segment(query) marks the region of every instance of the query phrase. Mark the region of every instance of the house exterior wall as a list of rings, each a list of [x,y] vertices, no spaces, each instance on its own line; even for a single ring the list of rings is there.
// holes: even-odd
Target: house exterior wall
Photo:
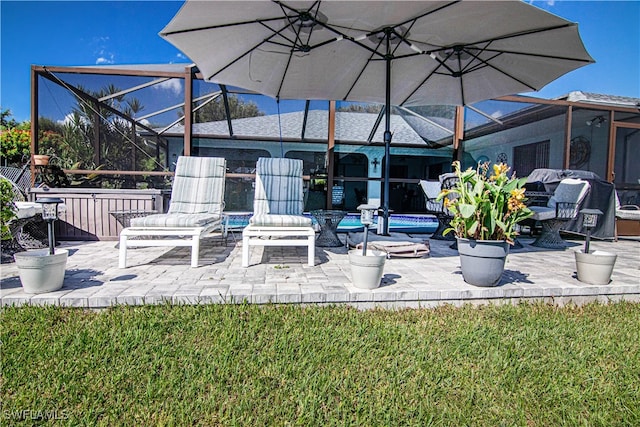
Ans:
[[[484,155],[492,162],[497,162],[501,153],[507,154],[499,158],[510,165],[513,164],[513,148],[519,146],[550,140],[550,155],[548,168],[557,169],[563,169],[565,136],[565,116],[562,115],[527,124],[470,140],[464,142],[464,149],[474,161]],[[473,164],[465,164],[467,168]]]

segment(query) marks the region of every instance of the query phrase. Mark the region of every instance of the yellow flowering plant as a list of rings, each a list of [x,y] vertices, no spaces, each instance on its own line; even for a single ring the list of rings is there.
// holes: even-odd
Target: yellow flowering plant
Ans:
[[[479,240],[505,240],[512,244],[517,234],[515,228],[516,224],[532,215],[531,211],[525,205],[524,185],[527,179],[508,175],[510,168],[504,163],[494,164],[489,174],[489,163],[479,164],[475,170],[470,168],[462,172],[458,161],[453,163],[454,171],[458,178],[456,185],[450,189],[443,189],[438,198],[452,214],[451,226],[444,234],[453,231],[457,237]]]

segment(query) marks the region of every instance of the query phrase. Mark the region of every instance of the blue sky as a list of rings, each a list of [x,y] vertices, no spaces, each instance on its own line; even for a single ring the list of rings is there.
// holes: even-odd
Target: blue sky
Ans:
[[[30,68],[31,64],[64,66],[108,64],[189,63],[188,59],[175,48],[158,36],[158,32],[166,25],[181,6],[182,1],[14,1],[0,0],[1,73],[0,107],[11,110],[17,121],[29,120],[30,104]],[[551,83],[540,91],[531,95],[547,98],[554,98],[575,90],[613,95],[640,97],[640,1],[529,1],[536,6],[579,24],[580,33],[588,51],[597,62],[572,72]]]

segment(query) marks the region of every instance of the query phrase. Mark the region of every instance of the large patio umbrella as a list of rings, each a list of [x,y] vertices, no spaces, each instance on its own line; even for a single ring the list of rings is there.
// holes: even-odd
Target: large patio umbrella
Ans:
[[[383,231],[388,234],[390,151],[390,105],[463,105],[504,95],[538,90],[551,81],[576,68],[594,62],[585,49],[575,24],[520,1],[264,1],[187,1],[160,34],[194,61],[205,78],[212,82],[237,86],[280,99],[315,99],[372,102],[385,104],[385,160],[383,195]]]

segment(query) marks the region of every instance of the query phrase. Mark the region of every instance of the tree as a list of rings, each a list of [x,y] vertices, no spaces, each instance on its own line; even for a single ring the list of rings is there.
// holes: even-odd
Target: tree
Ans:
[[[126,116],[133,117],[145,108],[138,99],[116,94],[122,91],[112,83],[98,90],[90,90],[82,86],[77,86],[78,89],[96,99],[105,99],[100,103],[78,97],[71,114],[66,116],[64,122],[57,122],[45,117],[39,117],[39,152],[55,156],[56,165],[66,169],[139,170],[162,170],[164,165],[157,163],[155,145],[141,140],[135,133],[132,122],[113,112],[114,109]],[[130,187],[135,185],[134,178],[123,176],[111,180],[103,185],[119,187]],[[95,144],[96,132],[100,135],[99,153],[95,153]]]
[[[264,116],[264,112],[260,110],[256,103],[249,101],[248,102],[243,100],[236,95],[230,95],[228,98],[229,107],[231,119],[238,119],[242,118]],[[194,113],[194,122],[199,123],[226,120],[226,113],[222,96],[218,98],[211,102],[210,102]],[[181,114],[185,114],[183,108]]]
[[[85,100],[79,100],[77,105],[62,131],[65,142],[64,148],[69,159],[67,163],[82,163],[86,169],[101,168],[115,170],[147,170],[149,166],[148,158],[155,156],[155,149],[137,141],[133,141],[133,131],[131,122],[122,118],[100,104],[95,104]],[[127,98],[123,95],[112,96],[122,90],[111,83],[105,87],[97,91],[91,91],[80,86],[79,89],[97,99],[106,98],[104,104],[131,117],[145,108],[137,98]],[[100,165],[95,164],[93,148],[96,127],[100,135]],[[154,164],[153,170],[159,165]]]
[[[3,129],[6,128],[12,128],[17,126],[18,122],[14,119],[13,120],[11,110],[8,109],[2,110],[0,106],[0,125]]]
[[[57,159],[57,165],[65,169],[94,169],[96,166],[93,160],[93,146],[89,137],[91,131],[88,126],[77,111],[66,118],[64,123],[55,122],[47,118],[41,117],[38,124],[39,134],[39,151],[53,154]]]
[[[24,162],[23,160],[30,156],[30,142],[31,138],[30,121],[26,121],[19,123],[13,118],[10,110],[6,109],[1,111],[0,140],[0,157],[5,165],[21,166]]]
[[[377,114],[381,111],[382,105],[380,104],[349,104],[344,106],[342,105],[336,110],[339,112],[349,112]]]

